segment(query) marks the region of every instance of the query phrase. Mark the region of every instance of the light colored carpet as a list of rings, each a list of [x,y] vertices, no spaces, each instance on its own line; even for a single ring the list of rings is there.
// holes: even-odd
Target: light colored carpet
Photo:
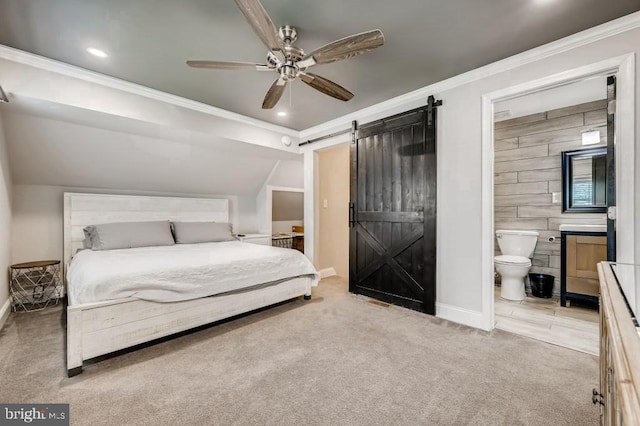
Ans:
[[[459,425],[596,425],[600,421],[598,411],[590,402],[591,390],[598,382],[597,357],[498,331],[485,333],[397,307],[384,307],[368,303],[366,298],[347,294],[345,280],[334,278],[323,280],[311,301],[298,300],[178,338],[86,366],[83,375],[67,379],[64,360],[62,309],[55,308],[36,313],[12,314],[0,335],[0,402],[70,403],[72,425],[193,425],[296,424],[384,425],[399,424]]]

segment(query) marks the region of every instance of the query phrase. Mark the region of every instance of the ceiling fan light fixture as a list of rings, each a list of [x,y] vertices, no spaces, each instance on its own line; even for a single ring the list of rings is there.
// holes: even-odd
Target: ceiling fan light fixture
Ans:
[[[299,36],[295,27],[288,25],[277,28],[259,0],[235,0],[236,4],[256,34],[268,49],[266,64],[256,64],[240,62],[229,62],[202,60],[188,60],[187,65],[196,68],[209,68],[227,70],[245,70],[274,71],[279,75],[277,80],[272,83],[262,103],[262,109],[271,109],[277,104],[284,92],[287,84],[300,77],[303,82],[319,92],[342,101],[347,101],[353,98],[354,94],[336,83],[318,75],[307,72],[308,67],[345,60],[384,45],[384,34],[378,29],[351,35],[322,46],[307,54],[294,44]]]
[[[89,53],[94,56],[101,58],[107,58],[108,56],[108,54],[102,50],[93,47],[89,47],[85,50]]]

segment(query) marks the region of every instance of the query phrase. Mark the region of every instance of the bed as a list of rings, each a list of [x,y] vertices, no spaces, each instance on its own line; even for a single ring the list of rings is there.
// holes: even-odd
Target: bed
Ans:
[[[310,298],[312,286],[317,285],[318,275],[313,267],[302,274],[303,263],[311,264],[305,258],[288,256],[301,256],[297,251],[255,245],[236,241],[196,244],[178,244],[174,246],[135,248],[98,252],[83,250],[85,237],[83,229],[90,225],[126,222],[167,221],[198,222],[229,222],[229,200],[64,193],[64,270],[67,295],[67,368],[69,377],[80,374],[86,360],[298,297]],[[186,275],[198,278],[185,285],[181,279]]]

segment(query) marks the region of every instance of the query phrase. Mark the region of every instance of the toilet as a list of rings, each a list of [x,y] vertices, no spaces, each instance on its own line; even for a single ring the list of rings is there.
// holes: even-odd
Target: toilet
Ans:
[[[518,301],[522,300],[526,297],[524,279],[527,275],[532,265],[531,261],[537,241],[538,236],[538,232],[521,230],[497,230],[496,233],[497,240],[502,254],[494,257],[494,263],[496,270],[501,275],[501,297],[504,299]]]

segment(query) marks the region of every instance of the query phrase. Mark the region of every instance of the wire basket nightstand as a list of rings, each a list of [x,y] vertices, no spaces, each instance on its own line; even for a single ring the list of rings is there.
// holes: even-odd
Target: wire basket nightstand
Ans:
[[[47,260],[10,265],[10,292],[12,299],[12,310],[15,312],[19,310],[28,311],[35,311],[43,309],[52,304],[57,304],[62,296],[62,287],[60,277],[60,261],[56,260]]]

